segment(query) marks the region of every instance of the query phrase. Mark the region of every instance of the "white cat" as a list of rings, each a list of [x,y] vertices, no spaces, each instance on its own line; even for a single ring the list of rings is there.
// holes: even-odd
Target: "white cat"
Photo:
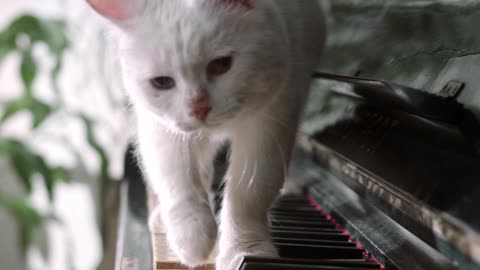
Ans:
[[[123,79],[137,118],[137,136],[142,164],[149,182],[161,202],[150,219],[155,223],[165,225],[169,243],[184,264],[194,266],[205,262],[217,241],[217,225],[208,196],[212,174],[212,160],[219,146],[227,139],[231,142],[230,164],[227,174],[224,202],[220,217],[219,253],[216,264],[218,270],[234,270],[244,255],[276,256],[276,252],[269,238],[266,212],[282,187],[303,106],[308,94],[310,76],[319,62],[325,35],[324,21],[317,0],[87,0],[96,11],[110,20],[117,35]]]

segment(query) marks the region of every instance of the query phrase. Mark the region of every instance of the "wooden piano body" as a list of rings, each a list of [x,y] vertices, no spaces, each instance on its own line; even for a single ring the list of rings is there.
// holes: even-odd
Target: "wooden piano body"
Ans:
[[[411,1],[402,1],[329,1],[324,1],[329,20],[330,36],[324,64],[316,78],[292,164],[289,178],[304,189],[301,195],[283,198],[271,211],[272,233],[284,259],[246,258],[240,269],[382,269],[480,269],[480,36],[476,25],[480,25],[480,4],[475,1]],[[183,269],[173,257],[163,256],[166,247],[148,232],[146,221],[148,209],[146,202],[147,194],[137,167],[128,154],[120,217],[119,238],[117,250],[117,269]]]

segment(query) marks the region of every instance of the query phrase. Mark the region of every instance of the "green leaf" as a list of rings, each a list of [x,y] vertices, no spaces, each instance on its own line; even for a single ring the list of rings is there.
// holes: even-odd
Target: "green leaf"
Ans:
[[[56,168],[51,168],[51,170],[52,178],[53,178],[55,182],[65,182],[69,181],[70,177],[70,175],[66,168],[60,167],[54,167]]]
[[[36,168],[35,162],[33,156],[34,154],[29,151],[21,142],[14,140],[8,140],[0,142],[0,153],[5,154],[9,159],[11,167],[12,166],[27,192],[31,193],[32,187],[31,178]]]
[[[61,94],[58,83],[58,78],[61,70],[63,66],[62,60],[63,58],[63,54],[60,54],[58,57],[54,67],[53,68],[50,73],[50,76],[52,83],[53,90],[59,97]]]
[[[10,31],[5,30],[1,32],[0,33],[0,61],[2,61],[6,55],[7,55],[13,52],[17,49],[15,41],[16,43],[15,37],[17,37],[10,32]]]
[[[65,50],[71,45],[65,31],[65,22],[61,20],[41,19],[31,15],[26,14],[15,18],[4,30],[0,32],[0,61],[8,54],[19,49],[25,52],[27,48],[27,52],[23,58],[21,68],[21,73],[26,89],[31,90],[31,85],[36,73],[36,66],[31,56],[30,51],[34,44],[40,42],[45,43],[55,57],[56,64],[51,75],[53,81],[55,82],[61,67],[61,64]],[[26,37],[29,44],[22,44],[24,48],[17,48],[17,39],[22,35]]]
[[[54,109],[49,105],[28,95],[27,95],[19,99],[11,101],[6,103],[4,112],[0,121],[0,122],[4,122],[11,117],[17,113],[21,111],[28,111],[32,114],[33,120],[32,126],[34,129],[39,127],[44,121],[44,120],[50,116]]]
[[[16,51],[16,45],[9,42],[2,40],[0,36],[0,62],[9,54],[15,51]]]
[[[61,20],[50,20],[40,19],[34,16],[26,14],[28,15],[21,15],[11,22],[0,34],[0,40],[9,44],[16,44],[16,40],[19,34],[23,34],[29,37],[31,44],[38,42],[44,42],[55,55],[58,55],[69,46],[69,41],[65,34],[65,22]]]
[[[16,140],[6,140],[4,141],[0,141],[0,153],[5,155],[9,158],[11,166],[14,168],[17,175],[28,192],[31,192],[32,188],[32,178],[35,174],[39,174],[41,176],[47,190],[50,200],[53,200],[54,194],[54,185],[60,181],[66,181],[68,175],[66,169],[61,167],[49,167],[47,163],[43,158],[43,157],[33,152],[26,146],[22,143]]]
[[[31,244],[33,240],[35,235],[39,230],[44,223],[45,219],[42,215],[31,206],[25,199],[21,198],[0,198],[0,205],[3,205],[10,214],[15,218],[18,223],[20,227],[20,240],[22,254],[25,255],[28,248]]]
[[[20,73],[23,84],[26,91],[29,95],[31,95],[33,82],[37,74],[37,66],[34,59],[33,58],[30,51],[28,51],[24,53],[20,67]]]
[[[21,99],[14,100],[6,103],[5,106],[4,112],[3,114],[0,122],[4,122],[11,117],[17,113],[28,108],[29,104],[29,99],[25,98],[19,98]]]
[[[53,173],[46,163],[44,159],[40,156],[36,155],[34,156],[38,172],[41,174],[49,197],[50,201],[53,201],[53,196],[55,180],[53,176]]]
[[[81,119],[84,124],[86,130],[87,140],[89,144],[97,154],[100,160],[100,176],[101,182],[100,191],[103,197],[108,180],[109,182],[111,179],[108,172],[109,165],[109,161],[106,153],[97,141],[94,134],[93,122],[84,114],[78,114],[79,118]]]
[[[33,123],[32,127],[35,129],[37,128],[49,117],[53,110],[52,107],[45,103],[41,102],[37,100],[34,100],[31,104],[30,108],[28,109],[31,111],[33,118]]]
[[[47,44],[52,52],[53,53],[58,56],[61,56],[66,49],[70,46],[69,40],[65,34],[65,22],[62,20],[44,20],[41,22],[44,30],[45,36],[44,40]]]
[[[42,36],[44,36],[43,30],[40,22],[36,17],[29,15],[21,15],[13,20],[10,24],[0,35],[1,38],[7,42],[15,43],[18,35],[23,34],[29,36],[32,43],[38,41],[42,40]]]
[[[53,168],[49,167],[44,159],[38,155],[33,156],[36,160],[38,173],[40,173],[44,182],[50,201],[53,201],[54,197],[54,188],[55,184],[61,181],[66,181],[68,176],[66,169],[59,167]]]

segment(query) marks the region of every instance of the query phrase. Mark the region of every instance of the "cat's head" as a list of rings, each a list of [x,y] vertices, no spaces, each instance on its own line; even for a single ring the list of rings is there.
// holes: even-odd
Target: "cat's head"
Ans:
[[[250,0],[88,0],[90,4],[98,12],[112,21],[117,33],[123,77],[128,94],[135,105],[154,113],[162,122],[174,130],[187,132],[195,130],[221,126],[233,119],[249,113],[254,117],[251,111],[265,103],[281,85],[287,75],[287,48],[278,34],[267,23],[268,18],[262,1]]]

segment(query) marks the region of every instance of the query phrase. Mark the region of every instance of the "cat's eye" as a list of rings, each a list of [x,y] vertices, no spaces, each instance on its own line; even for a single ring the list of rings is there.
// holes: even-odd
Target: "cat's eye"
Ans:
[[[229,71],[231,68],[233,64],[233,57],[231,56],[223,56],[225,57],[220,57],[211,61],[208,65],[207,68],[207,75],[210,77],[215,77],[223,74]]]
[[[161,77],[156,77],[150,80],[151,85],[158,90],[166,91],[164,90],[170,90],[176,86],[176,83],[174,79],[170,77],[164,76],[159,76]]]

